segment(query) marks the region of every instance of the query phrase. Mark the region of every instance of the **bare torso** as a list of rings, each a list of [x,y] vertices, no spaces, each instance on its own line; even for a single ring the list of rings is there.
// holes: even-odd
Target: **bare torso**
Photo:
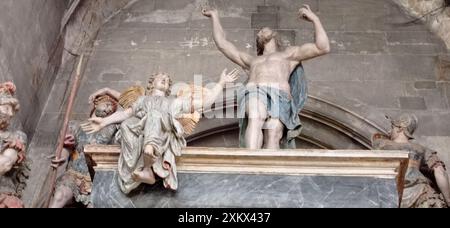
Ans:
[[[283,52],[277,52],[265,55],[254,58],[251,63],[249,80],[247,86],[247,87],[260,86],[266,86],[279,89],[289,94],[291,90],[289,83],[289,79],[292,72],[298,64],[298,62],[288,60]]]
[[[315,32],[315,43],[307,43],[300,46],[292,46],[281,52],[276,51],[280,46],[278,33],[269,28],[263,28],[257,34],[257,53],[263,56],[253,57],[248,53],[240,51],[234,44],[227,40],[223,27],[220,21],[219,14],[217,10],[206,7],[202,9],[203,15],[212,19],[213,31],[213,38],[218,48],[225,56],[248,72],[249,78],[247,88],[252,89],[252,87],[266,87],[275,88],[288,94],[292,97],[289,81],[291,75],[295,68],[300,62],[315,58],[330,52],[330,44],[329,39],[318,17],[307,4],[298,10],[298,18],[302,18],[313,23]],[[281,140],[285,131],[285,127],[281,120],[272,117],[268,118],[267,107],[264,107],[264,102],[251,97],[246,108],[249,122],[248,126],[241,126],[241,132],[245,131],[245,147],[251,149],[259,149],[263,147],[270,149],[279,149]]]

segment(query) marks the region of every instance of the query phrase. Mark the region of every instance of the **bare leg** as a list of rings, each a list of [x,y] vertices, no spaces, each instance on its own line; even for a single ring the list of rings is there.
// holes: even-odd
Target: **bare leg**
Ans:
[[[279,119],[274,119],[270,118],[265,124],[266,128],[264,138],[265,136],[265,149],[280,149],[280,142],[283,136],[285,126],[284,125]]]
[[[247,106],[248,124],[246,131],[245,139],[246,147],[249,149],[261,149],[263,145],[263,134],[262,129],[264,125],[265,121],[267,117],[267,111],[265,105],[256,98],[250,98]]]
[[[154,150],[153,146],[149,145],[148,144],[145,148],[144,153],[144,167],[142,170],[138,170],[133,173],[133,177],[136,181],[147,184],[152,185],[156,183],[156,180],[152,167],[156,160],[156,158],[154,154]]]
[[[49,208],[64,208],[65,206],[73,201],[74,196],[71,189],[65,186],[59,186],[55,191],[55,193]]]
[[[439,167],[434,168],[434,172],[436,179],[437,184],[445,199],[448,206],[450,207],[450,187],[449,178],[445,170],[442,166],[437,166]]]

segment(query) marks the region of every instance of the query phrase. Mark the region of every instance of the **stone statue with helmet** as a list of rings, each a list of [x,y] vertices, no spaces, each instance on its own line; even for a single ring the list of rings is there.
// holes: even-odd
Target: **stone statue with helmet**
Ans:
[[[415,115],[407,114],[403,114],[396,118],[387,117],[391,120],[391,131],[389,136],[377,134],[373,136],[373,148],[383,150],[401,150],[409,152],[409,163],[405,178],[404,189],[401,205],[404,208],[447,208],[450,204],[450,188],[448,175],[446,172],[445,165],[439,157],[437,152],[414,142],[414,133],[418,126],[418,119]]]

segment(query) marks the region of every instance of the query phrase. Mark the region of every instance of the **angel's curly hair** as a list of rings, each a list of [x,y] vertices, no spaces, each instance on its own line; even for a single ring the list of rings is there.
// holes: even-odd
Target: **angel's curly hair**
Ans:
[[[146,93],[148,93],[145,95],[149,95],[153,92],[154,88],[154,82],[157,76],[162,75],[167,75],[169,78],[169,88],[166,92],[166,96],[170,96],[171,94],[171,90],[173,83],[173,82],[169,74],[163,72],[161,73],[157,73],[153,74],[149,77],[147,89]]]

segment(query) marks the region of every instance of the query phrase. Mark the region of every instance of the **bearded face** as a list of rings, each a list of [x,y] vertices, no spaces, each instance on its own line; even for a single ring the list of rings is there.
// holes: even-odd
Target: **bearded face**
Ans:
[[[275,38],[275,32],[269,28],[264,28],[258,32],[257,36],[257,40],[259,45],[264,45],[271,41],[271,40]]]
[[[110,115],[115,112],[115,107],[111,101],[107,101],[96,105],[95,108],[95,116],[102,118],[108,117]]]
[[[6,130],[9,126],[12,118],[14,117],[15,113],[14,109],[11,105],[7,104],[3,104],[5,105],[0,105],[0,130]]]
[[[257,37],[256,44],[257,42],[257,52],[258,56],[260,56],[264,54],[264,52],[266,44],[267,44],[273,40],[274,40],[278,48],[282,47],[279,39],[278,33],[269,28],[264,28],[258,32]]]

